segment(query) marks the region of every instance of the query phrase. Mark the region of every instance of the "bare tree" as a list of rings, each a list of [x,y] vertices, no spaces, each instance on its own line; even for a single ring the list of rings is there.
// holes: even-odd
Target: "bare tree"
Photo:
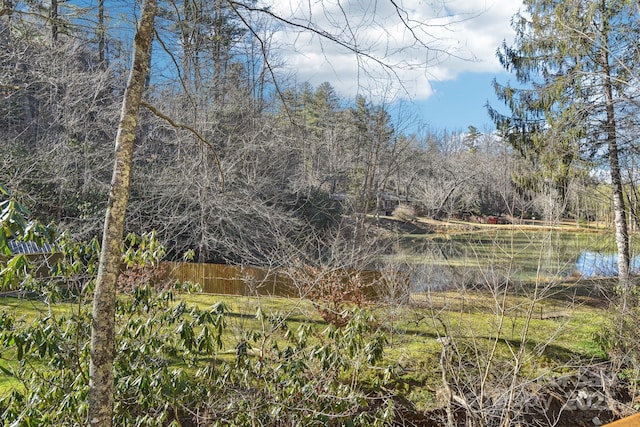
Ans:
[[[131,169],[138,118],[138,113],[149,68],[151,43],[153,39],[155,17],[158,3],[154,0],[145,0],[135,37],[133,62],[123,102],[121,117],[116,138],[116,156],[112,181],[104,227],[99,266],[93,301],[90,376],[89,405],[88,421],[91,426],[111,426],[113,417],[114,388],[113,365],[115,354],[115,320],[116,286],[121,260],[121,243],[123,235],[125,215],[128,202],[131,179]]]
[[[172,78],[182,78],[187,70],[197,84],[191,87],[183,82],[178,86],[192,89],[180,105],[189,105],[187,113],[177,121],[152,106],[148,109],[177,128],[189,129],[193,143],[190,149],[172,147],[175,153],[189,158],[190,173],[202,173],[202,181],[193,181],[183,207],[187,209],[198,208],[202,233],[197,241],[190,241],[205,254],[218,244],[211,236],[221,235],[229,247],[236,242],[251,241],[241,250],[255,257],[270,241],[297,243],[305,237],[295,215],[306,208],[288,187],[288,173],[295,158],[287,148],[273,150],[282,139],[276,128],[260,120],[248,131],[233,133],[250,117],[251,108],[236,108],[253,93],[265,98],[264,82],[277,80],[277,69],[268,51],[269,33],[286,27],[297,33],[305,32],[347,50],[354,55],[359,65],[369,73],[375,67],[381,68],[388,77],[397,77],[398,66],[424,66],[428,64],[398,64],[386,51],[379,55],[352,27],[347,32],[334,18],[349,24],[350,14],[338,6],[337,14],[321,19],[309,3],[308,13],[296,14],[304,9],[293,10],[290,14],[249,1],[220,0],[213,3],[211,11],[215,40],[206,40],[210,33],[197,26],[208,23],[184,18],[182,23],[192,24],[192,38],[181,38],[191,43],[211,42],[214,54],[206,68],[200,66],[201,56],[184,57],[186,63],[169,56],[167,62],[177,66]],[[153,85],[149,79],[150,55],[158,6],[156,0],[148,0],[143,3],[134,42],[133,60],[124,96],[116,138],[115,160],[104,225],[100,263],[93,305],[92,343],[90,373],[89,424],[94,426],[111,425],[113,406],[114,309],[115,287],[120,261],[120,248],[130,194],[135,140],[143,91]],[[40,114],[39,93],[45,79],[34,79],[37,84],[10,81],[7,89],[17,102],[8,108],[20,120],[7,124],[14,134],[26,139],[28,144],[47,146],[44,134],[71,139],[62,125],[69,116],[63,105],[53,102],[47,115]],[[249,72],[231,58],[225,25],[233,20],[245,35],[251,35],[259,56],[260,71],[256,89],[237,77]],[[430,48],[429,24],[411,21],[407,12],[394,1],[378,2],[410,34],[409,47],[430,50],[430,54],[446,54],[446,49]],[[373,133],[366,122],[363,130],[381,137],[373,147],[363,147],[362,163],[367,169],[360,182],[364,189],[376,188],[384,178],[380,167],[389,134],[383,124],[381,132]],[[43,28],[51,29],[49,46],[64,46],[65,30],[63,1],[54,1],[32,15],[41,18]],[[108,66],[105,47],[104,2],[99,2],[97,30],[98,35],[97,68],[105,73]],[[217,172],[213,166],[219,151],[227,155],[218,164],[239,184],[223,197],[219,195]],[[251,220],[259,211],[267,212],[260,217],[263,230],[273,228],[283,235],[262,235],[252,241],[245,238],[251,231]],[[194,102],[194,95],[206,86],[198,73],[212,70],[213,100],[222,105],[209,105],[206,94]],[[3,47],[16,46],[4,29],[12,14],[13,3],[4,1],[1,14]],[[384,30],[386,23],[375,16],[377,10],[364,5],[360,12],[370,15],[371,20],[359,20]],[[244,218],[242,229],[227,217],[212,214],[217,207],[228,207],[227,211]],[[24,76],[36,68],[19,57],[12,64]],[[211,4],[204,2],[190,2],[170,5],[205,9]],[[55,146],[56,156],[70,152],[65,145]],[[167,203],[162,211],[175,216],[180,215]],[[267,31],[258,31],[255,23],[266,21]],[[196,143],[211,143],[215,151],[200,148]],[[83,177],[74,181],[73,189],[88,182]],[[383,111],[377,111],[382,122],[389,121]],[[159,30],[156,39],[160,45],[165,41]],[[283,95],[279,85],[273,91],[279,98]],[[97,90],[94,94],[98,99],[107,91]],[[143,170],[144,160],[137,159],[136,165]],[[188,10],[195,17],[200,10]],[[107,140],[109,132],[100,135]],[[270,144],[262,144],[264,136]],[[272,180],[263,180],[267,174]]]
[[[98,218],[103,216],[106,200],[112,151],[107,141],[113,139],[118,115],[116,104],[117,94],[124,81],[111,69],[97,69],[97,58],[81,30],[61,32],[56,43],[52,44],[49,38],[42,38],[38,35],[50,27],[42,27],[28,15],[17,12],[11,21],[1,18],[7,25],[0,37],[0,77],[2,96],[0,107],[0,122],[6,166],[0,172],[0,178],[20,194],[38,195],[27,202],[36,217],[46,222],[55,221],[81,238],[92,237],[99,233]]]

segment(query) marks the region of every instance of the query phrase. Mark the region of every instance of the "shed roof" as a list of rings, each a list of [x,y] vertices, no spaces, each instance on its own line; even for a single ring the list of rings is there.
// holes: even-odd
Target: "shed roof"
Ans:
[[[55,250],[52,245],[48,243],[44,243],[41,245],[36,244],[35,242],[29,241],[27,242],[23,241],[9,240],[8,243],[9,248],[14,255],[23,254],[34,254],[51,253]]]

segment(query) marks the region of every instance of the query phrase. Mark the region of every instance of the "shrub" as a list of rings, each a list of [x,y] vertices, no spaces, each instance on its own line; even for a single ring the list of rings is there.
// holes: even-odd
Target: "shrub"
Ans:
[[[312,301],[314,306],[318,311],[320,315],[326,322],[336,326],[344,326],[349,320],[347,309],[351,306],[363,307],[371,301],[366,292],[368,286],[361,272],[347,270],[343,268],[317,267],[305,264],[299,264],[289,270],[293,282],[298,288],[302,297],[307,298]]]
[[[129,236],[125,242],[125,261],[133,270],[120,282],[130,294],[117,299],[115,314],[116,326],[115,391],[114,426],[249,425],[319,425],[326,424],[362,426],[390,424],[394,414],[392,403],[378,384],[362,383],[362,371],[381,362],[385,343],[384,335],[373,327],[378,323],[362,312],[352,311],[342,317],[349,320],[340,329],[332,326],[319,330],[310,322],[301,322],[295,331],[290,329],[286,317],[257,315],[261,328],[227,331],[228,307],[219,303],[205,309],[175,301],[175,293],[171,290],[157,292],[151,283],[157,271],[143,269],[145,265],[156,266],[163,249],[149,236],[140,238]],[[16,385],[6,396],[0,396],[0,415],[3,425],[87,425],[88,410],[91,307],[91,286],[78,286],[74,303],[55,306],[52,289],[45,283],[42,289],[48,293],[41,304],[29,302],[29,313],[36,306],[42,309],[27,321],[16,309],[0,310],[0,373],[14,379]],[[91,285],[95,273],[96,241],[88,245],[63,243],[61,250],[64,257],[55,268],[58,283],[79,278]],[[18,280],[30,276],[29,264],[10,271]],[[22,226],[12,234],[24,234]],[[4,275],[13,266],[3,268]]]
[[[618,306],[613,305],[609,319],[595,337],[597,342],[606,353],[621,378],[627,379],[629,385],[629,390],[636,410],[640,408],[640,307],[636,305],[624,311]]]
[[[397,206],[393,212],[393,217],[399,220],[407,222],[414,221],[417,216],[415,209],[411,206],[405,204],[401,204]]]
[[[384,334],[371,326],[378,323],[363,311],[352,311],[343,328],[315,328],[312,323],[303,322],[292,330],[284,316],[258,314],[257,319],[267,328],[245,330],[230,337],[228,330],[228,308],[222,303],[203,309],[174,301],[174,292],[155,292],[149,287],[139,287],[129,296],[118,300],[116,311],[117,335],[115,369],[115,405],[114,425],[129,426],[228,425],[387,425],[393,418],[392,404],[379,385],[369,382],[363,383],[363,370],[381,363],[385,341]],[[45,314],[33,322],[20,322],[13,313],[0,313],[0,354],[15,354],[16,368],[1,367],[3,371],[22,382],[10,395],[0,399],[0,418],[8,425],[81,425],[86,424],[90,336],[86,325],[90,323],[90,304],[81,304],[72,312],[58,316]]]

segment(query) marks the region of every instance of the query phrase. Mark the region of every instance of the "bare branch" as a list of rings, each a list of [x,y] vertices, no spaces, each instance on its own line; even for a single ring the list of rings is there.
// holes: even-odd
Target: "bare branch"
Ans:
[[[229,5],[239,18],[260,44],[260,50],[266,66],[273,80],[275,89],[279,99],[282,101],[289,120],[294,123],[293,117],[278,83],[271,63],[267,55],[267,51],[265,43],[255,30],[252,25],[246,21],[245,17],[241,14],[239,12],[236,7],[237,3],[235,2],[229,2]]]
[[[212,143],[204,138],[201,134],[192,127],[183,123],[179,123],[175,121],[167,115],[161,112],[156,108],[143,100],[140,104],[158,117],[168,122],[173,127],[189,131],[199,140],[209,148],[214,156],[221,180],[221,191],[224,192],[225,181],[220,159]]]
[[[350,51],[359,57],[363,57],[371,60],[390,72],[392,75],[400,80],[398,75],[391,65],[371,54],[359,48],[356,43],[351,44],[341,40],[332,34],[322,29],[316,27],[310,22],[305,25],[292,21],[274,13],[266,8],[258,8],[247,5],[243,3],[228,0],[230,5],[247,26],[250,27],[246,22],[237,9],[242,8],[250,12],[255,12],[264,13],[278,22],[282,23],[294,28],[304,31],[309,32],[338,45]]]
[[[158,42],[164,51],[169,57],[174,66],[181,84],[182,88],[185,89],[185,93],[190,102],[194,109],[196,108],[196,104],[191,95],[187,89],[187,85],[185,81],[184,76],[178,63],[174,55],[164,42],[157,29],[154,29],[155,34],[155,38]]]

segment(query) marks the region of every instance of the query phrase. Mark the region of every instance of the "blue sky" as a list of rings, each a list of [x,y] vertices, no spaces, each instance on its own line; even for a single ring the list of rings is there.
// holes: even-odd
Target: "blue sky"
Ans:
[[[505,112],[505,108],[495,95],[492,84],[494,78],[504,84],[510,76],[504,72],[494,73],[479,73],[465,72],[454,79],[441,82],[431,82],[435,92],[427,99],[414,102],[420,119],[434,129],[446,129],[452,131],[466,131],[469,125],[474,125],[479,131],[489,131],[496,128],[489,117],[485,106],[488,102],[492,107]]]
[[[358,46],[365,47],[367,53],[390,65],[388,69],[366,58],[357,61],[353,54],[312,34],[293,31],[282,30],[274,36],[278,56],[283,59],[284,71],[290,71],[298,82],[307,81],[315,87],[327,80],[344,98],[351,99],[357,95],[364,95],[373,100],[386,105],[402,104],[402,108],[415,124],[432,129],[445,129],[464,132],[470,124],[482,131],[494,128],[484,106],[488,101],[492,106],[501,107],[492,88],[492,79],[497,78],[499,82],[507,82],[510,77],[502,68],[496,56],[496,51],[503,41],[512,42],[515,33],[510,24],[513,15],[522,8],[522,0],[404,0],[400,2],[412,20],[413,32],[407,31],[389,0],[374,0],[367,2],[352,0],[313,2],[301,2],[294,0],[281,0],[275,3],[277,12],[295,22],[305,23],[311,20],[326,32],[357,41]],[[416,35],[430,50],[412,41]]]
[[[408,31],[390,0],[327,0],[312,2],[293,0],[259,0],[259,4],[269,5],[273,11],[291,22],[307,25],[311,21],[315,27],[349,44],[357,44],[360,51],[390,66],[385,68],[375,61],[361,56],[358,60],[353,53],[308,32],[275,24],[269,31],[277,30],[268,37],[271,51],[279,65],[277,71],[285,83],[289,77],[298,82],[306,81],[316,87],[325,81],[330,83],[345,100],[354,100],[356,95],[363,95],[375,102],[386,105],[393,114],[399,104],[405,114],[399,128],[426,128],[434,130],[466,131],[470,124],[482,131],[494,129],[484,106],[488,101],[494,106],[501,106],[495,96],[491,83],[496,76],[501,83],[509,80],[494,54],[503,40],[512,41],[514,34],[509,21],[522,6],[522,0],[395,0],[408,13],[403,19],[411,24],[412,31]],[[123,0],[111,0],[109,12],[118,23],[124,10],[129,11],[130,3]],[[95,0],[84,0],[89,6],[95,5]],[[415,43],[414,36],[425,44]],[[247,16],[250,23],[254,17]]]

